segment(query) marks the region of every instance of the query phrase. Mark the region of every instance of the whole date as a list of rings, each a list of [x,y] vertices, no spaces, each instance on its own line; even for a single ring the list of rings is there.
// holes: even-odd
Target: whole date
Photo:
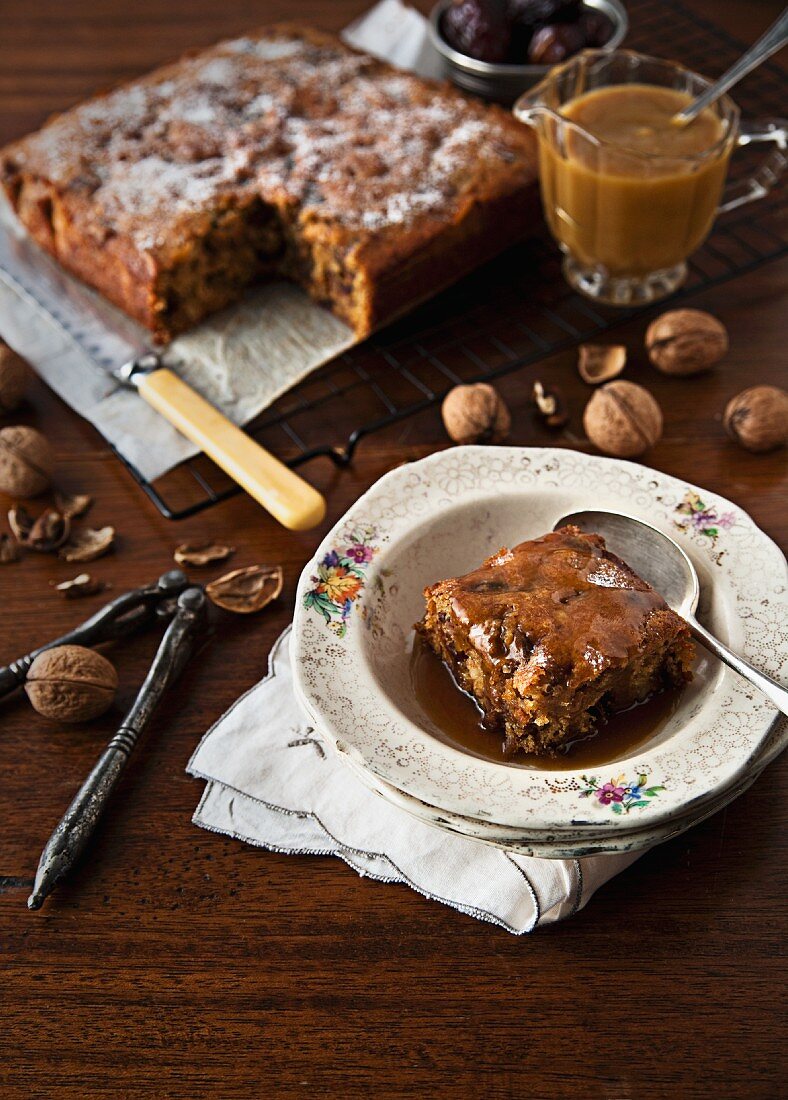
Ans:
[[[562,61],[586,46],[601,46],[607,42],[614,26],[606,15],[583,5],[581,0],[454,0],[444,14],[442,29],[444,37],[451,46],[466,55],[485,62],[549,65]]]

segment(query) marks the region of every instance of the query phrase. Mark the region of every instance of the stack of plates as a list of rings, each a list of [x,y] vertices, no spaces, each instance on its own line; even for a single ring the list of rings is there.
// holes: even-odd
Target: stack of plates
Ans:
[[[680,542],[699,572],[702,592],[698,618],[727,644],[779,680],[788,670],[788,579],[784,555],[739,507],[705,490],[635,464],[558,449],[458,447],[392,471],[373,486],[329,533],[300,579],[293,635],[295,688],[304,707],[360,779],[385,798],[438,827],[529,854],[558,858],[645,848],[681,832],[721,808],[749,786],[787,744],[788,723],[754,688],[701,650],[694,680],[683,692],[675,712],[636,749],[588,770],[574,767],[570,755],[541,769],[524,762],[483,759],[450,743],[417,701],[411,681],[410,660],[414,623],[422,616],[425,585],[469,571],[498,548],[546,533],[562,515],[588,508],[625,512],[665,531]]]

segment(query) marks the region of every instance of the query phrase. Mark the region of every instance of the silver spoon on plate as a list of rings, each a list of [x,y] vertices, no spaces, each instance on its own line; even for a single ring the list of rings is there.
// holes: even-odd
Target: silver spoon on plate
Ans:
[[[732,651],[698,622],[695,616],[700,593],[699,579],[695,568],[688,556],[674,540],[650,524],[632,517],[608,511],[584,510],[566,515],[555,523],[554,529],[570,524],[588,533],[596,533],[604,537],[608,548],[620,557],[661,595],[670,607],[685,619],[694,638],[713,654],[763,692],[784,714],[788,715],[788,690]]]

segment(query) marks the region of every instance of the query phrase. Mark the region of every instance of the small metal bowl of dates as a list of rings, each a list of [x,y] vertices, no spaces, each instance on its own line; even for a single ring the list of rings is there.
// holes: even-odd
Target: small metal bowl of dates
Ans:
[[[550,68],[587,47],[614,50],[620,46],[628,30],[628,16],[619,0],[439,0],[430,14],[429,29],[432,44],[442,58],[445,75],[462,90],[509,105],[524,91],[543,78]]]

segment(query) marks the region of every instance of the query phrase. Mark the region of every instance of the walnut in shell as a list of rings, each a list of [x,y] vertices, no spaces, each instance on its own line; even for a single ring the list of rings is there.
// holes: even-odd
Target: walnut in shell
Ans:
[[[745,448],[756,453],[762,453],[784,446],[788,440],[788,392],[771,385],[759,385],[745,390],[730,400],[724,411],[723,421],[728,434]]]
[[[33,428],[22,426],[10,426],[0,429],[0,490],[12,496],[25,498],[39,495],[49,487],[55,464],[50,444],[42,434]]]
[[[26,361],[8,346],[4,341],[0,340],[0,413],[7,413],[16,410],[23,401],[29,377],[30,369]]]
[[[696,309],[679,309],[666,312],[651,323],[646,334],[646,345],[651,362],[663,373],[680,376],[695,374],[709,369],[725,355],[729,346],[727,332],[723,324],[710,314]]]
[[[35,710],[41,715],[63,722],[80,722],[102,715],[112,704],[118,687],[118,678],[114,666],[102,655],[88,648],[72,645],[62,645],[43,651],[32,663],[26,679],[25,690]]]
[[[455,443],[464,444],[501,442],[507,438],[511,427],[511,416],[503,400],[493,386],[485,383],[455,386],[445,397],[442,406],[442,418],[448,435]]]
[[[617,380],[606,384],[595,391],[585,409],[583,420],[584,427],[589,439],[603,452],[618,457],[633,457],[641,454],[660,439],[662,432],[663,419],[661,409],[652,395],[644,388],[634,383],[623,380]]]

